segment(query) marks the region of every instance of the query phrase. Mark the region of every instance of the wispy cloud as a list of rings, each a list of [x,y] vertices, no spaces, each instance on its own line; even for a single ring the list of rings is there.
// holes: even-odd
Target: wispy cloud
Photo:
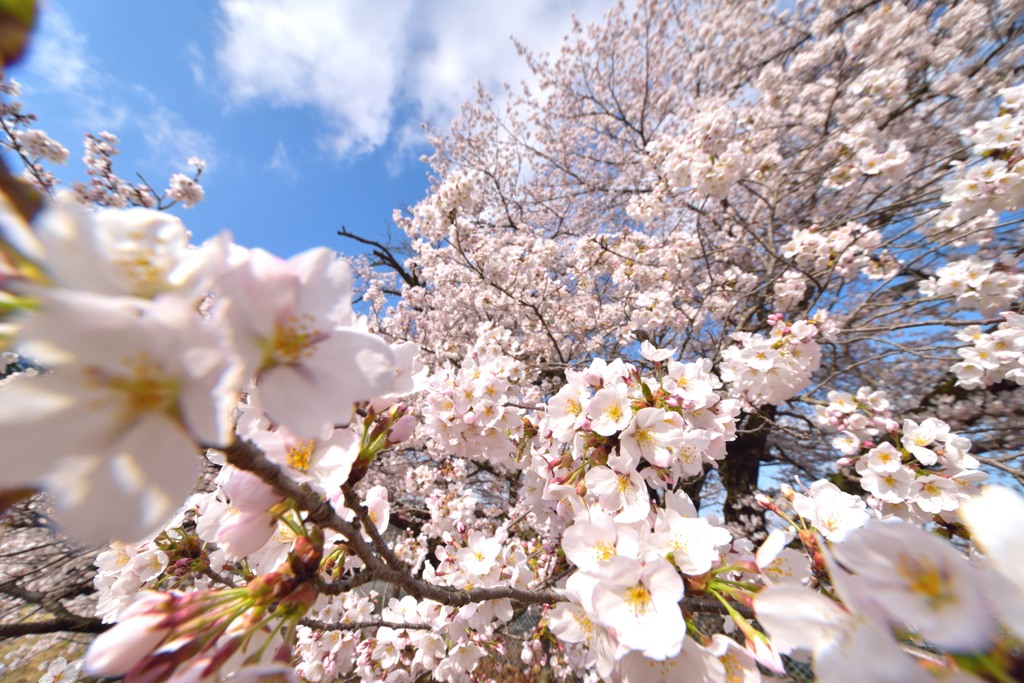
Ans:
[[[199,46],[195,43],[189,43],[186,48],[188,57],[189,65],[193,78],[196,85],[202,87],[206,85],[206,61],[205,56]]]
[[[447,0],[427,3],[399,0],[377,3],[340,3],[335,0],[220,0],[222,15],[217,60],[232,101],[243,103],[265,100],[276,106],[313,107],[321,116],[326,129],[326,145],[340,157],[356,155],[377,148],[392,138],[399,146],[420,143],[419,121],[443,126],[472,95],[477,80],[493,92],[504,82],[517,82],[529,75],[510,38],[514,35],[534,51],[554,50],[571,27],[570,16],[575,9],[583,20],[597,19],[610,0],[521,0],[499,3],[470,0]]]
[[[40,16],[39,26],[31,44],[28,63],[30,74],[53,89],[64,92],[79,90],[96,78],[95,74],[88,64],[85,55],[87,41],[85,35],[75,30],[67,13],[49,2]]]
[[[187,159],[193,155],[205,160],[207,173],[217,166],[218,157],[213,144],[209,136],[190,127],[180,115],[166,107],[156,106],[140,123],[145,141],[155,158],[177,164],[184,169]]]
[[[56,91],[67,104],[68,119],[82,129],[92,132],[107,130],[120,134],[131,131],[140,135],[150,151],[150,158],[142,164],[155,167],[173,163],[187,170],[185,163],[189,156],[198,156],[206,160],[208,171],[216,164],[217,154],[209,136],[191,127],[180,114],[165,105],[145,86],[124,82],[95,68],[91,60],[85,34],[76,29],[69,15],[55,1],[49,0],[40,11],[39,29],[24,65],[33,84],[43,84],[42,89]],[[201,60],[203,54],[190,46],[189,52]]]
[[[231,96],[240,101],[267,98],[277,106],[313,106],[323,114],[331,131],[331,146],[339,154],[364,152],[382,144],[386,138],[406,47],[402,27],[411,14],[412,0],[391,0],[381,3],[340,3],[335,0],[302,0],[294,2],[279,0],[223,0],[223,41],[218,50],[218,60],[227,78]]]
[[[298,174],[288,155],[287,149],[282,141],[278,141],[271,158],[265,168],[279,173],[289,182],[295,183],[298,178]]]

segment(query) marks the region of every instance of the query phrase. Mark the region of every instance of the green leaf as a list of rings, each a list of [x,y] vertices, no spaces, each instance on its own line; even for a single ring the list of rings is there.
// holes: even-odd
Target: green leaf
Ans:
[[[641,381],[640,384],[641,391],[646,401],[649,405],[654,406],[655,404],[653,395],[650,388],[646,382]]]

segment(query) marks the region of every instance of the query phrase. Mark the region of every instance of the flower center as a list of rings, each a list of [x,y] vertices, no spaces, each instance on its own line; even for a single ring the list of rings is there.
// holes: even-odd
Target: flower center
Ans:
[[[308,314],[300,316],[292,316],[283,322],[279,321],[275,323],[274,334],[270,344],[266,366],[277,364],[292,364],[311,357],[315,345],[326,338],[326,334],[314,326],[314,317]]]
[[[311,462],[311,457],[315,447],[315,440],[311,440],[304,442],[300,442],[290,448],[287,453],[286,459],[289,466],[302,472],[307,472]]]
[[[948,590],[947,578],[939,568],[926,559],[901,555],[896,564],[897,572],[906,581],[908,586],[913,593],[923,595],[932,607],[951,601],[953,597]]]
[[[654,443],[654,436],[649,430],[643,429],[638,429],[633,435],[639,446],[648,446]]]
[[[641,584],[637,585],[627,590],[624,597],[625,601],[633,610],[636,615],[639,616],[646,614],[652,605],[652,597],[648,590]]]
[[[90,366],[84,369],[87,382],[93,386],[113,390],[116,396],[114,400],[116,412],[119,418],[130,422],[148,414],[176,414],[180,383],[178,379],[167,374],[145,352],[122,358],[123,374],[114,374],[100,368]],[[107,408],[109,404],[109,397],[96,401],[100,407]]]

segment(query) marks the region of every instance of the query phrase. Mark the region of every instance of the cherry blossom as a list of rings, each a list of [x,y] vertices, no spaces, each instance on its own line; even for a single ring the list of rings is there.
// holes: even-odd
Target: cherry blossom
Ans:
[[[50,612],[57,622],[100,633],[85,658],[86,671],[133,680],[468,680],[500,678],[502,657],[516,654],[523,677],[549,680],[760,680],[759,666],[785,676],[789,656],[808,659],[819,681],[1010,679],[1020,670],[1022,584],[1013,525],[1020,497],[1001,488],[978,488],[991,471],[1018,482],[1022,325],[1019,237],[1024,86],[1014,81],[1024,49],[1014,3],[696,4],[646,0],[574,29],[559,49],[544,58],[520,48],[538,87],[508,87],[501,102],[482,90],[430,144],[431,185],[424,199],[395,216],[401,248],[357,236],[373,255],[346,259],[323,247],[287,259],[219,237],[197,246],[174,215],[204,199],[201,159],[162,190],[114,174],[118,138],[106,132],[86,136],[86,181],[64,192],[49,166],[69,156],[16,101],[17,86],[0,81],[2,142],[49,202],[31,225],[10,180],[0,239],[1,331],[16,355],[2,357],[0,421],[5,437],[3,503],[40,517],[50,509],[65,532],[110,543],[96,555],[96,621],[30,590],[30,572],[3,583],[6,598]]]

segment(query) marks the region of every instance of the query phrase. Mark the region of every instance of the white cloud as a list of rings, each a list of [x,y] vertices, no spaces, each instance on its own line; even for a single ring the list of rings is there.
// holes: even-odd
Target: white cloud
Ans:
[[[211,170],[217,165],[217,158],[212,141],[207,135],[189,127],[180,115],[163,106],[155,105],[153,109],[139,121],[144,138],[155,158],[163,162],[178,165],[185,171],[187,159],[193,155],[205,160],[207,172]]]
[[[24,64],[30,82],[58,92],[65,103],[68,120],[74,122],[75,127],[95,133],[104,130],[122,134],[127,128],[140,133],[151,153],[143,165],[160,166],[173,163],[188,172],[186,161],[189,156],[198,156],[206,160],[208,170],[216,164],[216,154],[210,137],[190,127],[181,115],[163,105],[153,93],[142,85],[125,83],[112,75],[96,69],[91,62],[85,34],[76,29],[69,15],[53,0],[48,0],[40,10],[39,27]],[[202,54],[193,44],[186,47],[193,60],[202,66]]]
[[[68,111],[80,127],[90,131],[116,130],[127,123],[129,114],[126,106],[110,93],[110,79],[99,72],[90,64],[86,35],[76,29],[70,17],[61,7],[51,0],[43,5],[39,13],[38,27],[30,45],[24,65],[28,76],[30,87],[54,91],[70,103]]]
[[[187,46],[188,60],[193,79],[197,86],[203,87],[206,83],[205,64],[205,57],[197,44],[190,42]]]
[[[75,30],[68,16],[62,9],[48,2],[40,14],[39,25],[30,47],[27,62],[29,72],[53,89],[64,92],[78,90],[90,81],[94,79],[95,75],[87,63],[85,55],[86,36]]]
[[[266,166],[267,169],[275,171],[279,173],[290,182],[294,182],[298,180],[298,175],[297,171],[291,162],[286,147],[282,141],[278,141],[270,160]]]
[[[332,144],[338,154],[363,152],[385,142],[401,65],[406,58],[402,27],[409,15],[412,1],[400,0],[372,3],[329,0],[222,0],[224,39],[217,56],[228,78],[231,94],[242,101],[265,97],[278,106],[314,106],[324,114],[333,130]]]
[[[571,27],[570,14],[575,9],[583,20],[595,20],[611,0],[518,0],[514,2],[480,2],[476,0],[439,0],[431,3],[396,0],[374,3],[340,2],[333,0],[219,0],[223,15],[217,58],[231,98],[238,103],[266,99],[275,106],[313,107],[329,129],[328,144],[338,156],[350,156],[375,149],[397,133],[399,146],[423,140],[417,132],[420,120],[442,127],[472,95],[476,80],[495,93],[503,82],[517,82],[529,75],[512,42],[512,35],[535,51],[555,50]]]

